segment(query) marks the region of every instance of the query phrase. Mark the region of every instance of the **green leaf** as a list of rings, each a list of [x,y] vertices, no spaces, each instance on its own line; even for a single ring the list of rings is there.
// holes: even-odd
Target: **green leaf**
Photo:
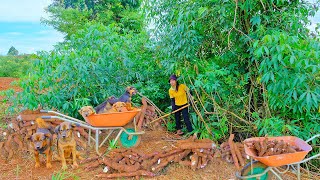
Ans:
[[[269,55],[269,49],[265,46],[264,45],[264,49],[267,56]]]
[[[252,26],[259,26],[261,22],[260,16],[254,16],[254,17],[250,19],[250,21],[252,24]]]
[[[309,93],[307,93],[306,98],[307,110],[310,111],[312,104],[311,94]]]
[[[200,7],[198,10],[198,15],[202,17],[206,15],[208,8],[206,7]]]
[[[291,55],[290,59],[290,63],[293,64],[295,60],[295,56],[293,55]]]

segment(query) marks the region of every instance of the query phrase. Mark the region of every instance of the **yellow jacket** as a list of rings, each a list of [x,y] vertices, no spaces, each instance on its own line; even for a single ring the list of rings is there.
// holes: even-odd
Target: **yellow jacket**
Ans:
[[[174,98],[175,102],[175,105],[180,106],[186,104],[187,104],[188,100],[187,102],[187,95],[188,87],[186,85],[182,84],[180,84],[177,92],[174,88],[171,87],[169,90],[169,94],[170,98]]]

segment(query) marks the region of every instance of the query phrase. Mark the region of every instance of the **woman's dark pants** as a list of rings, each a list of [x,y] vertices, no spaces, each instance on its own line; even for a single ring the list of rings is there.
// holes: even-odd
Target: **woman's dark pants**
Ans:
[[[181,126],[181,113],[182,113],[184,121],[187,127],[187,129],[189,132],[193,131],[193,129],[189,118],[188,107],[185,108],[176,112],[175,113],[176,129],[178,130],[182,129]],[[187,105],[186,103],[185,105],[179,106],[177,106],[177,104],[175,109],[178,109],[182,107]]]

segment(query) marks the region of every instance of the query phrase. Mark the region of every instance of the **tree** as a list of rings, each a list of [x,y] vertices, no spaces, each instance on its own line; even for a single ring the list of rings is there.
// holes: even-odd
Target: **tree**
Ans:
[[[57,30],[66,34],[66,39],[70,39],[71,35],[76,33],[76,31],[82,29],[87,22],[93,22],[93,21],[107,25],[113,24],[116,28],[120,28],[123,33],[127,31],[133,31],[137,33],[141,32],[143,29],[143,21],[142,14],[138,12],[141,3],[137,0],[103,0],[99,1],[91,0],[78,0],[74,1],[66,0],[68,1],[55,0],[52,4],[47,7],[46,10],[50,15],[48,19],[42,19],[42,23],[44,23],[54,27]]]
[[[7,54],[7,55],[16,56],[19,54],[18,50],[16,50],[12,45]]]

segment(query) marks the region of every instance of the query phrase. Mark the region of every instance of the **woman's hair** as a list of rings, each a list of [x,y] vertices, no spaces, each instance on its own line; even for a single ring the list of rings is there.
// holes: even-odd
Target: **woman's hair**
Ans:
[[[179,86],[179,82],[176,80],[176,93],[178,90]]]

